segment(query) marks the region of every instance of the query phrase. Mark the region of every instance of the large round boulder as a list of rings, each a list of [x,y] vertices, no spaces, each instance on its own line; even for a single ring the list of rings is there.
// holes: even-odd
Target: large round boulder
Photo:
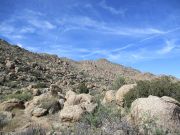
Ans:
[[[75,122],[79,120],[82,116],[82,115],[84,112],[82,108],[78,105],[74,105],[70,106],[67,106],[63,108],[64,109],[60,111],[60,116],[59,114],[61,121],[66,122]]]
[[[57,98],[56,98],[49,93],[45,93],[39,96],[35,96],[32,101],[26,102],[25,107],[26,105],[25,112],[31,116],[34,116],[39,117],[45,115],[49,113],[50,114],[54,113],[60,110],[61,109],[62,109]]]
[[[45,115],[47,113],[47,109],[39,108],[34,108],[33,112],[32,110],[32,115],[38,117]]]
[[[65,100],[66,98],[65,106],[68,106],[78,104],[76,102],[76,98],[77,94],[74,92],[70,90],[71,91],[66,92]]]
[[[114,90],[110,90],[106,92],[105,95],[104,99],[103,100],[103,104],[109,103],[113,103],[111,102],[115,101],[115,91]]]
[[[134,90],[132,89],[137,85],[135,84],[126,84],[128,85],[124,85],[121,87],[119,89],[116,93],[115,98],[116,98],[116,102],[119,106],[123,106],[124,104],[124,98],[125,94],[127,94],[130,90]]]
[[[130,118],[132,122],[136,125],[140,127],[142,133],[143,132],[144,134],[145,130],[143,129],[149,129],[147,128],[151,127],[149,131],[147,132],[150,134],[156,134],[154,133],[158,130],[161,130],[161,132],[173,135],[174,134],[180,133],[180,128],[179,130],[180,124],[180,103],[174,99],[169,97],[162,97],[162,98],[154,96],[150,96],[147,98],[141,98],[137,99],[132,103],[131,107]]]
[[[84,102],[91,103],[93,101],[93,97],[91,95],[87,94],[76,94],[76,93],[72,91],[68,91],[66,94],[65,98],[66,98],[65,106],[76,105],[80,104]]]

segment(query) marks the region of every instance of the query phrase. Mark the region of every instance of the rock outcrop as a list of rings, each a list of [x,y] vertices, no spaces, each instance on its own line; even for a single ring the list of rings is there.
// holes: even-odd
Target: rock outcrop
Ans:
[[[119,89],[116,93],[115,97],[116,99],[116,103],[121,106],[125,105],[124,104],[124,98],[125,94],[127,94],[130,90],[134,90],[132,89],[137,85],[135,84],[126,84],[128,85],[124,85],[121,87]]]
[[[64,107],[60,112],[59,116],[60,116],[61,121],[72,122],[78,121],[81,117],[82,117],[83,113],[87,112],[90,113],[94,111],[94,110],[97,106],[97,104],[93,103],[93,97],[91,95],[87,94],[76,94],[76,93],[72,91],[68,91],[66,94],[65,99],[66,97],[66,102],[64,103]]]
[[[80,107],[82,106],[76,105],[72,105],[70,106],[65,106],[61,111],[59,116],[60,116],[61,121],[66,122],[75,122],[79,120],[82,116],[84,112],[84,110]]]
[[[134,90],[132,89],[137,85],[135,84],[127,84],[125,85],[124,85],[117,90],[119,91],[111,90],[107,91],[105,94],[104,98],[102,102],[104,104],[106,104],[114,102],[121,107],[125,106],[124,105],[124,98],[125,94],[127,94],[130,90]]]
[[[144,131],[142,127],[143,126],[151,127],[151,131],[152,130],[149,134],[153,134],[157,129],[160,130],[164,131],[164,133],[167,133],[173,135],[179,133],[180,131],[179,126],[180,128],[180,103],[174,99],[173,99],[169,97],[164,97],[160,98],[155,96],[150,96],[147,98],[141,98],[137,99],[132,103],[131,107],[131,111],[130,113],[131,117],[130,117],[132,122],[140,127],[141,127],[141,132],[145,132]]]
[[[54,98],[50,93],[47,93],[43,94],[39,96],[35,96],[31,101],[27,102],[26,101],[25,107],[26,105],[25,112],[31,116],[34,116],[39,117],[49,113],[54,113],[60,110],[61,109],[58,99]]]
[[[115,95],[116,91],[114,90],[110,90],[106,92],[103,100],[103,104],[109,103],[113,103],[111,102],[115,101]]]

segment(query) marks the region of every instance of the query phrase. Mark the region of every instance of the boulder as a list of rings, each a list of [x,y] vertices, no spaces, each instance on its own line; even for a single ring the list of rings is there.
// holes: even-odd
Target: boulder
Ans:
[[[34,108],[33,112],[32,110],[32,115],[38,117],[45,115],[47,113],[47,109],[39,108]]]
[[[60,116],[59,114],[61,121],[66,122],[75,122],[79,120],[81,119],[79,118],[81,118],[83,113],[84,113],[83,109],[78,105],[71,105],[73,106],[69,106],[62,108],[64,109],[60,111]]]
[[[180,106],[180,102],[179,102],[176,100],[172,98],[167,96],[162,96],[164,97],[160,97],[167,102],[169,102],[177,105]]]
[[[141,128],[141,132],[144,132],[142,126],[147,126],[151,127],[152,125],[151,131],[149,131],[149,134],[154,134],[155,130],[159,129],[169,134],[175,134],[180,133],[180,128],[179,130],[180,124],[180,106],[179,102],[172,98],[168,97],[164,97],[160,98],[155,96],[150,96],[147,98],[141,98],[137,99],[132,103],[131,107],[130,118],[132,122],[133,123]]]
[[[79,94],[78,96],[77,94],[76,100],[78,101],[75,101],[79,104],[84,103],[82,102],[91,103],[93,101],[93,97],[91,95],[87,94]]]
[[[114,90],[110,90],[105,93],[105,98],[104,96],[103,102],[104,104],[109,103],[113,103],[111,102],[115,101],[115,91]]]
[[[116,97],[116,102],[119,106],[123,106],[124,104],[124,98],[125,94],[129,92],[130,90],[134,90],[132,89],[137,85],[135,84],[126,84],[128,85],[124,85],[116,92],[115,99]]]
[[[25,108],[24,104],[25,103],[17,99],[10,99],[10,100],[2,102],[0,105],[0,110],[6,111],[10,111],[14,109],[15,108],[24,109]]]
[[[65,106],[68,106],[77,104],[76,101],[76,93],[70,90],[70,91],[67,92],[65,98],[66,99]]]
[[[6,67],[9,69],[14,69],[15,68],[15,64],[12,60],[11,62],[8,58],[8,60],[6,60]]]
[[[39,96],[41,93],[42,92],[38,89],[33,88],[31,89],[33,96]]]
[[[92,96],[88,94],[79,94],[79,95],[72,91],[68,91],[66,94],[65,98],[66,98],[65,106],[72,105],[77,105],[82,103],[85,102],[91,103],[93,100]]]
[[[83,113],[88,112],[90,113],[94,111],[97,106],[97,104],[94,104],[93,101],[93,97],[91,95],[87,94],[76,94],[76,93],[72,91],[68,91],[65,96],[66,100],[64,104],[64,108],[61,110],[60,115],[60,119],[63,121],[69,122],[73,122],[77,121],[81,118]],[[63,103],[64,99],[63,101],[61,101],[63,105]],[[60,100],[59,101],[60,103]]]
[[[56,112],[60,110],[61,108],[59,103],[58,100],[49,93],[45,93],[39,96],[35,96],[33,99],[33,100],[30,101],[25,104],[26,108],[25,111],[28,115],[33,116],[31,115],[38,117],[45,115],[49,113],[51,114]]]

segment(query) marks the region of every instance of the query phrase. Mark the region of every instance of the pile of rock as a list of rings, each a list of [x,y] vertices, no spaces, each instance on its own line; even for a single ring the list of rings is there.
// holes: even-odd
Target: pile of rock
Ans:
[[[72,91],[68,91],[66,94],[65,99],[66,97],[66,102],[64,103],[64,107],[60,112],[59,116],[60,116],[61,121],[68,122],[74,122],[79,120],[85,112],[89,112],[89,113],[94,111],[94,110],[97,106],[97,104],[93,103],[93,97],[91,95],[87,94],[76,94],[76,93]]]
[[[54,84],[52,84],[49,89],[49,92],[44,93],[38,96],[34,96],[33,100],[30,101],[25,103],[25,111],[28,115],[33,116],[39,117],[43,116],[47,114],[51,114],[60,111],[59,114],[60,120],[64,122],[74,122],[79,120],[85,112],[89,112],[88,113],[95,111],[94,110],[97,106],[97,104],[93,103],[93,98],[91,95],[87,94],[77,94],[74,92],[70,90],[68,92],[67,91],[65,97],[62,93],[62,90],[58,85]]]
[[[132,89],[137,85],[135,84],[126,84],[128,85],[124,85],[117,90],[119,91],[111,90],[107,91],[105,94],[105,96],[102,103],[105,104],[109,103],[116,102],[116,104],[122,107],[124,106],[124,98],[125,94],[129,92],[130,90],[134,90]]]
[[[25,107],[26,107],[25,112],[31,116],[35,116],[38,117],[43,116],[49,113],[50,114],[54,113],[60,110],[61,108],[61,107],[58,100],[60,99],[53,97],[55,96],[52,96],[50,92],[42,94],[39,96],[35,96],[32,101],[26,102]]]

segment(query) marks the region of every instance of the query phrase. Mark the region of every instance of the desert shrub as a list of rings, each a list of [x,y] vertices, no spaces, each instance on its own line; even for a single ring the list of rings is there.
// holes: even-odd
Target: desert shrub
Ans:
[[[113,104],[110,104],[106,106],[104,106],[99,103],[98,102],[98,106],[94,113],[88,113],[84,115],[81,121],[77,122],[71,131],[68,129],[66,129],[63,135],[69,134],[69,135],[73,134],[72,135],[109,135],[116,134],[116,131],[119,130],[123,130],[124,133],[128,135],[133,135],[137,134],[136,129],[128,123],[128,121],[124,119],[121,119],[121,110],[116,108]]]
[[[116,109],[109,106],[103,106],[100,102],[99,100],[98,105],[98,107],[96,109],[93,113],[90,113],[86,114],[82,120],[84,122],[93,127],[98,128],[102,126],[103,125],[103,121],[106,119],[110,119],[112,120],[117,119],[117,116],[120,120],[121,116],[121,112],[120,114],[119,110]]]
[[[115,104],[110,104],[105,106],[101,105],[100,101],[98,100],[100,102],[96,102],[98,103],[98,107],[96,109],[93,113],[86,113],[81,120],[76,123],[72,128],[68,128],[66,129],[60,130],[62,133],[62,135],[111,135],[116,134],[116,131],[119,130],[123,130],[124,134],[131,135],[137,135],[137,131],[126,119],[122,119],[121,110],[116,107],[115,108]]]
[[[167,135],[168,133],[168,129],[167,131],[164,129],[160,127],[158,127],[157,122],[158,119],[155,117],[151,116],[149,112],[145,112],[147,113],[144,113],[142,119],[141,118],[142,124],[141,122],[138,128],[142,131],[141,132],[146,135],[152,134],[155,135]]]
[[[85,94],[89,93],[89,90],[85,84],[86,83],[80,83],[78,87],[79,93],[87,93]]]
[[[47,87],[45,83],[41,82],[38,83],[34,85],[33,84],[33,88],[46,88]]]
[[[32,97],[32,93],[25,91],[23,92],[22,92],[10,94],[6,96],[5,95],[5,99],[11,99],[15,98],[20,100],[23,101],[27,101],[31,99],[32,99],[33,95]]]
[[[20,84],[16,81],[8,81],[4,83],[5,84],[3,85],[11,88],[16,88],[20,86],[17,84]]]
[[[117,90],[122,86],[127,83],[126,82],[126,81],[124,77],[120,76],[118,77],[117,78],[113,83],[111,87],[112,90]]]
[[[6,120],[6,116],[4,115],[0,112],[0,130],[4,129],[2,128],[9,122]]]
[[[125,101],[125,105],[128,107],[130,107],[131,104],[135,99],[143,97],[148,97],[150,95],[161,97],[164,96],[168,96],[173,98],[179,101],[180,101],[180,83],[178,82],[173,83],[168,77],[161,77],[163,78],[153,80],[151,81],[139,81],[137,82],[137,86],[131,91],[126,94],[124,99]]]
[[[55,105],[56,105],[58,100],[55,98],[49,98],[42,100],[37,103],[40,104],[40,107],[46,109],[48,109]]]
[[[38,70],[35,70],[31,71],[31,74],[36,77],[39,78],[41,78],[41,72]]]

